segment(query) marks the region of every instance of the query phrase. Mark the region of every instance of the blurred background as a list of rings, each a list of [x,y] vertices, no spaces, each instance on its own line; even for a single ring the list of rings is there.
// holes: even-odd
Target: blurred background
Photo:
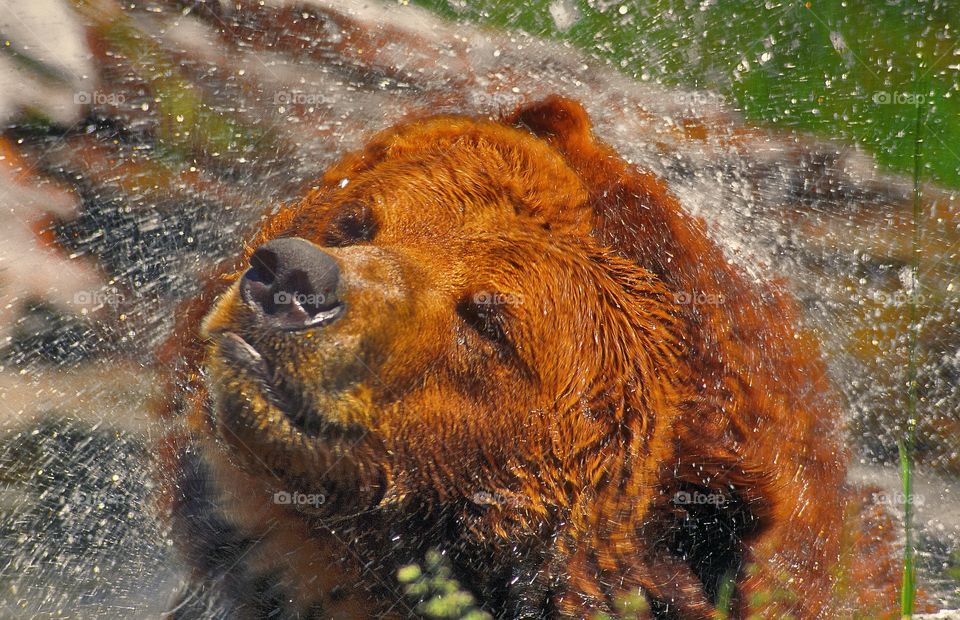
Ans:
[[[183,578],[152,499],[151,442],[163,429],[149,413],[163,400],[153,353],[172,327],[179,302],[196,293],[205,273],[234,252],[265,210],[305,192],[328,164],[372,132],[413,114],[456,112],[496,116],[553,92],[576,97],[588,108],[600,134],[633,163],[664,176],[685,207],[704,218],[731,258],[757,277],[778,278],[803,302],[807,324],[823,342],[848,424],[852,481],[876,484],[881,501],[901,515],[897,449],[912,414],[908,385],[916,377],[916,516],[921,584],[939,609],[960,608],[960,47],[957,3],[880,0],[817,2],[610,1],[606,0],[224,1],[0,0],[0,565],[0,617],[141,618],[160,614]]]

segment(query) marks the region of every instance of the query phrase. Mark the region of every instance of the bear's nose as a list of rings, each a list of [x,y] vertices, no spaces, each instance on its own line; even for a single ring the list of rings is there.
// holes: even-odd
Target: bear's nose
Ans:
[[[336,292],[340,274],[338,265],[333,258],[311,242],[301,238],[282,238],[267,242],[255,250],[250,259],[250,267],[241,279],[240,290],[243,300],[262,311],[262,320],[276,327],[291,329],[316,326],[336,318],[341,308]]]

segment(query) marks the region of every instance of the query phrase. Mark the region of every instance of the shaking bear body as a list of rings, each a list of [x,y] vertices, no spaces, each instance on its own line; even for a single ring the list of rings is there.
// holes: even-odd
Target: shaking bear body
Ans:
[[[184,422],[164,441],[169,507],[182,550],[194,569],[192,584],[172,614],[177,617],[406,617],[413,613],[396,580],[397,570],[436,547],[487,612],[502,618],[578,618],[617,613],[619,599],[640,595],[654,618],[716,618],[722,606],[731,617],[836,617],[846,606],[839,593],[845,581],[844,545],[863,536],[845,478],[839,419],[816,342],[799,328],[793,302],[775,287],[747,279],[710,239],[702,222],[688,215],[659,179],[634,168],[593,136],[586,114],[577,103],[556,97],[527,106],[499,121],[447,116],[410,121],[384,132],[334,166],[302,201],[270,215],[226,283],[218,279],[183,315],[165,356],[183,361],[172,377],[180,389],[167,416]],[[873,565],[882,566],[890,549],[875,542]],[[894,602],[868,592],[858,604]],[[877,575],[855,586],[870,591]]]

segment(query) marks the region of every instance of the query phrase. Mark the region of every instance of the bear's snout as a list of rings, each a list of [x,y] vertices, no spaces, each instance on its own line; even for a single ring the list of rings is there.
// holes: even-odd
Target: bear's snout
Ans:
[[[250,268],[244,273],[240,285],[240,294],[244,302],[253,309],[258,320],[270,327],[285,329],[299,329],[317,327],[331,322],[341,315],[343,305],[338,298],[337,289],[340,279],[340,269],[335,259],[313,243],[298,237],[276,239],[265,243],[255,250],[250,259]]]

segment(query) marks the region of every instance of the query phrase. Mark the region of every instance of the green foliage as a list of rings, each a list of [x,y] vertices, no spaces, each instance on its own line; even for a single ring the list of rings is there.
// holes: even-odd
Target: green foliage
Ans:
[[[427,553],[423,567],[414,564],[403,567],[398,571],[397,578],[402,585],[405,593],[416,605],[416,613],[431,620],[492,620],[492,616],[475,605],[474,597],[469,592],[463,589],[453,576],[449,563],[441,553],[432,550]]]
[[[732,602],[736,584],[736,573],[732,571],[725,575],[720,585],[717,601],[718,620],[729,620],[731,616]]]
[[[797,618],[789,611],[795,608],[799,598],[796,592],[795,587],[789,574],[785,572],[778,572],[773,574],[773,578],[776,583],[770,589],[757,591],[751,594],[749,602],[750,608],[764,610],[764,615],[754,614],[748,616],[746,620],[762,620],[774,612],[774,617],[784,620],[793,620]],[[757,565],[752,564],[747,567],[748,574],[756,574],[760,569]]]
[[[629,594],[624,594],[620,596],[615,600],[614,607],[615,614],[612,615],[604,612],[599,612],[595,613],[591,616],[591,620],[613,620],[613,618],[620,620],[643,620],[649,618],[649,606],[645,597],[640,592]]]
[[[624,620],[634,618],[648,618],[649,607],[645,597],[639,593],[634,593],[619,597],[615,602],[615,607],[619,617]]]
[[[90,15],[98,27],[98,31],[110,48],[129,61],[133,70],[154,95],[153,105],[157,107],[159,115],[158,139],[164,157],[174,163],[189,161],[199,154],[215,157],[228,154],[253,155],[259,143],[272,141],[269,133],[242,121],[237,115],[214,107],[199,86],[186,76],[176,62],[160,45],[146,37],[121,13],[105,17]]]
[[[948,567],[945,574],[950,578],[956,580],[958,583],[958,587],[960,587],[960,551],[956,551],[952,553]]]
[[[862,2],[780,0],[763,3],[747,0],[708,3],[677,0],[638,0],[634,2],[594,2],[570,0],[564,4],[575,5],[580,17],[566,30],[559,29],[549,13],[554,0],[481,0],[452,3],[445,0],[414,0],[448,17],[528,31],[536,35],[568,41],[639,79],[716,91],[750,119],[790,129],[814,132],[868,148],[882,164],[907,173],[912,168],[913,142],[910,134],[915,100],[921,99],[930,111],[925,123],[931,136],[924,168],[931,179],[960,188],[960,158],[954,145],[960,144],[960,81],[954,68],[957,62],[956,17],[950,3],[866,1]],[[926,79],[922,93],[914,89],[917,71]]]
[[[912,618],[916,593],[916,575],[913,514],[913,476],[914,456],[918,418],[918,381],[917,376],[918,328],[918,306],[917,291],[919,287],[921,212],[921,173],[924,108],[918,104],[915,108],[913,180],[914,184],[913,233],[911,269],[910,338],[908,381],[908,408],[905,423],[906,432],[898,447],[901,467],[902,488],[905,500],[904,509],[904,521],[905,539],[901,595],[901,614],[903,618]]]

